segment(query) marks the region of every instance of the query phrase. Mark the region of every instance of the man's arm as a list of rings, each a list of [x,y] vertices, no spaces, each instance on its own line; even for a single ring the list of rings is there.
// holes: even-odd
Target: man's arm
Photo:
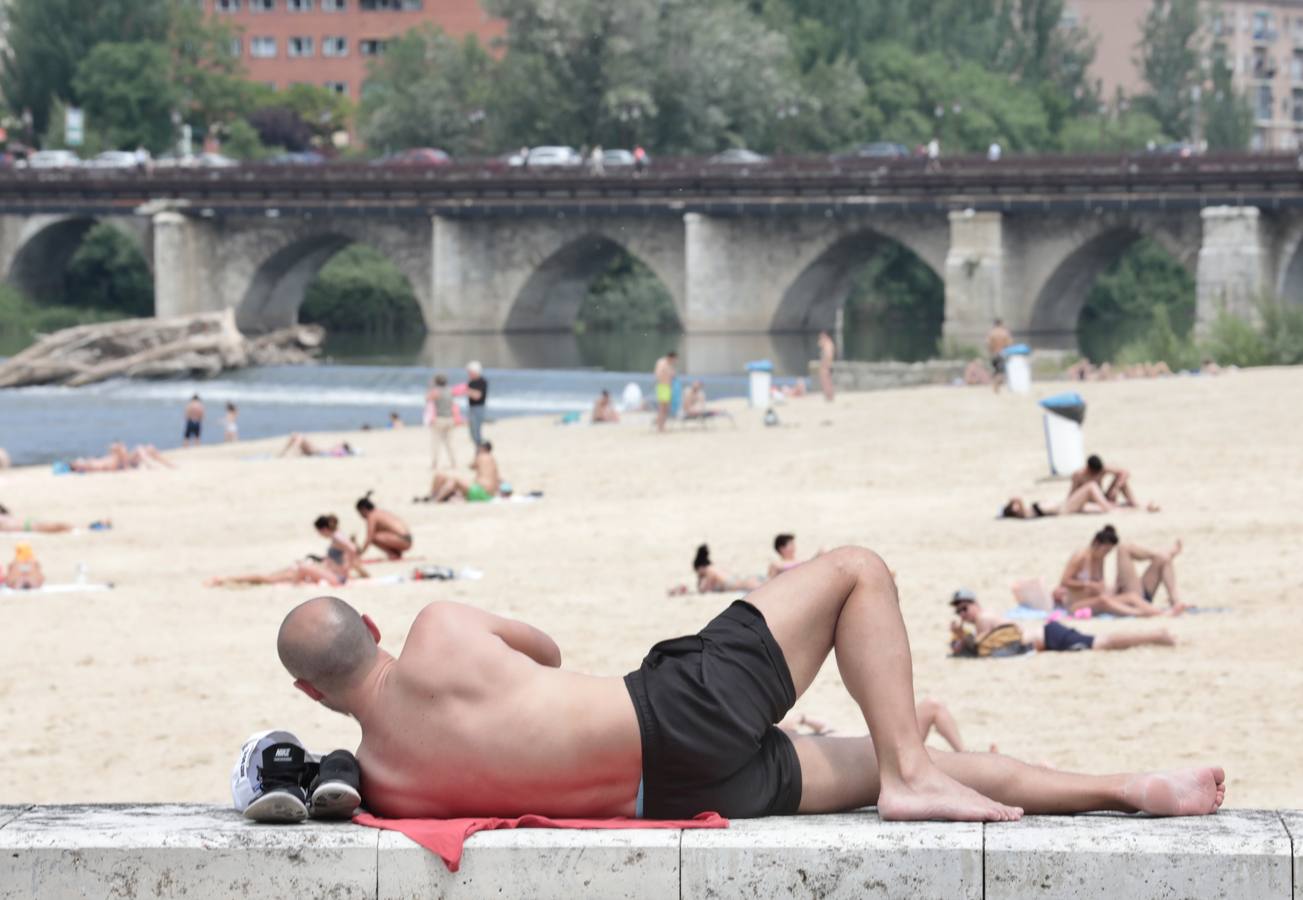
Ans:
[[[427,628],[433,629],[439,637],[454,636],[460,641],[469,631],[495,635],[508,646],[544,666],[560,668],[561,654],[558,644],[542,631],[523,622],[499,616],[474,607],[450,601],[439,601],[428,605],[418,616],[413,625],[413,636]]]

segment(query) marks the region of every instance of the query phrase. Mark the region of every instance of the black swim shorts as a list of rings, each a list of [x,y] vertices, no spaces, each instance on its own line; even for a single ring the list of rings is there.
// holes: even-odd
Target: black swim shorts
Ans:
[[[995,375],[1002,375],[1005,371],[1005,357],[1001,354],[997,354],[991,358],[991,364],[992,370]]]
[[[1046,651],[1075,651],[1092,649],[1095,638],[1077,631],[1058,622],[1047,622],[1044,628],[1044,643]]]
[[[679,819],[710,811],[734,818],[795,814],[799,805],[802,786],[800,767],[792,740],[776,726],[796,702],[795,691],[787,664],[760,611],[744,601],[736,601],[697,634],[660,642],[652,648],[639,669],[624,678],[638,717],[643,755],[642,816],[659,819]]]
[[[201,433],[201,421],[186,419],[183,439],[199,438]]]

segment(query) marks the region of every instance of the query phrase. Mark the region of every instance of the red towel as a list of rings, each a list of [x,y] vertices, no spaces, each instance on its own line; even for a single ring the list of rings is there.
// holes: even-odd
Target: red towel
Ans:
[[[715,812],[705,812],[690,820],[660,820],[621,818],[599,819],[553,819],[538,815],[527,815],[517,818],[387,819],[361,813],[354,816],[353,822],[360,825],[397,831],[441,857],[451,872],[459,870],[465,840],[477,831],[524,827],[576,829],[659,829],[726,828],[729,822]]]

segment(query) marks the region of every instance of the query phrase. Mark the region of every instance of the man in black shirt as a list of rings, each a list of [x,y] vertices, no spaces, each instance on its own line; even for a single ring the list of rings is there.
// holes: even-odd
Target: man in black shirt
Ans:
[[[482,444],[482,427],[484,422],[488,392],[488,385],[486,380],[483,376],[481,364],[477,361],[472,361],[467,364],[468,381],[467,386],[468,408],[468,420],[470,435],[476,449]]]

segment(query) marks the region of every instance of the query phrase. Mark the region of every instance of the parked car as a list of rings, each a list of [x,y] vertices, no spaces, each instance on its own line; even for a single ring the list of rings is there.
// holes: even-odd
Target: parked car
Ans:
[[[1187,158],[1201,154],[1200,147],[1194,143],[1181,141],[1151,146],[1147,152],[1155,155],[1172,156]]]
[[[769,157],[744,148],[732,148],[710,157],[709,162],[716,165],[759,165],[769,162]]]
[[[602,154],[602,158],[603,166],[609,168],[632,168],[635,164],[635,158],[631,151],[624,149],[605,149]]]
[[[141,161],[133,151],[110,150],[101,153],[85,163],[86,167],[98,169],[132,169],[137,168]]]
[[[49,169],[72,168],[81,166],[81,160],[74,152],[67,150],[42,150],[31,154],[24,163],[20,163],[20,167],[35,169]]]
[[[410,148],[387,154],[373,161],[372,165],[438,166],[452,164],[452,157],[442,149],[434,148]]]
[[[531,168],[564,167],[579,166],[583,161],[579,154],[574,148],[567,146],[540,146],[529,149],[526,159],[518,153],[513,155],[508,164],[514,166],[526,165]]]
[[[887,159],[908,158],[912,155],[910,149],[905,145],[893,142],[878,141],[860,145],[849,152],[841,155],[841,158],[868,158]]]
[[[305,166],[318,165],[326,162],[326,158],[321,154],[314,151],[302,151],[298,152],[286,152],[271,158],[267,162],[273,165],[286,165]]]

